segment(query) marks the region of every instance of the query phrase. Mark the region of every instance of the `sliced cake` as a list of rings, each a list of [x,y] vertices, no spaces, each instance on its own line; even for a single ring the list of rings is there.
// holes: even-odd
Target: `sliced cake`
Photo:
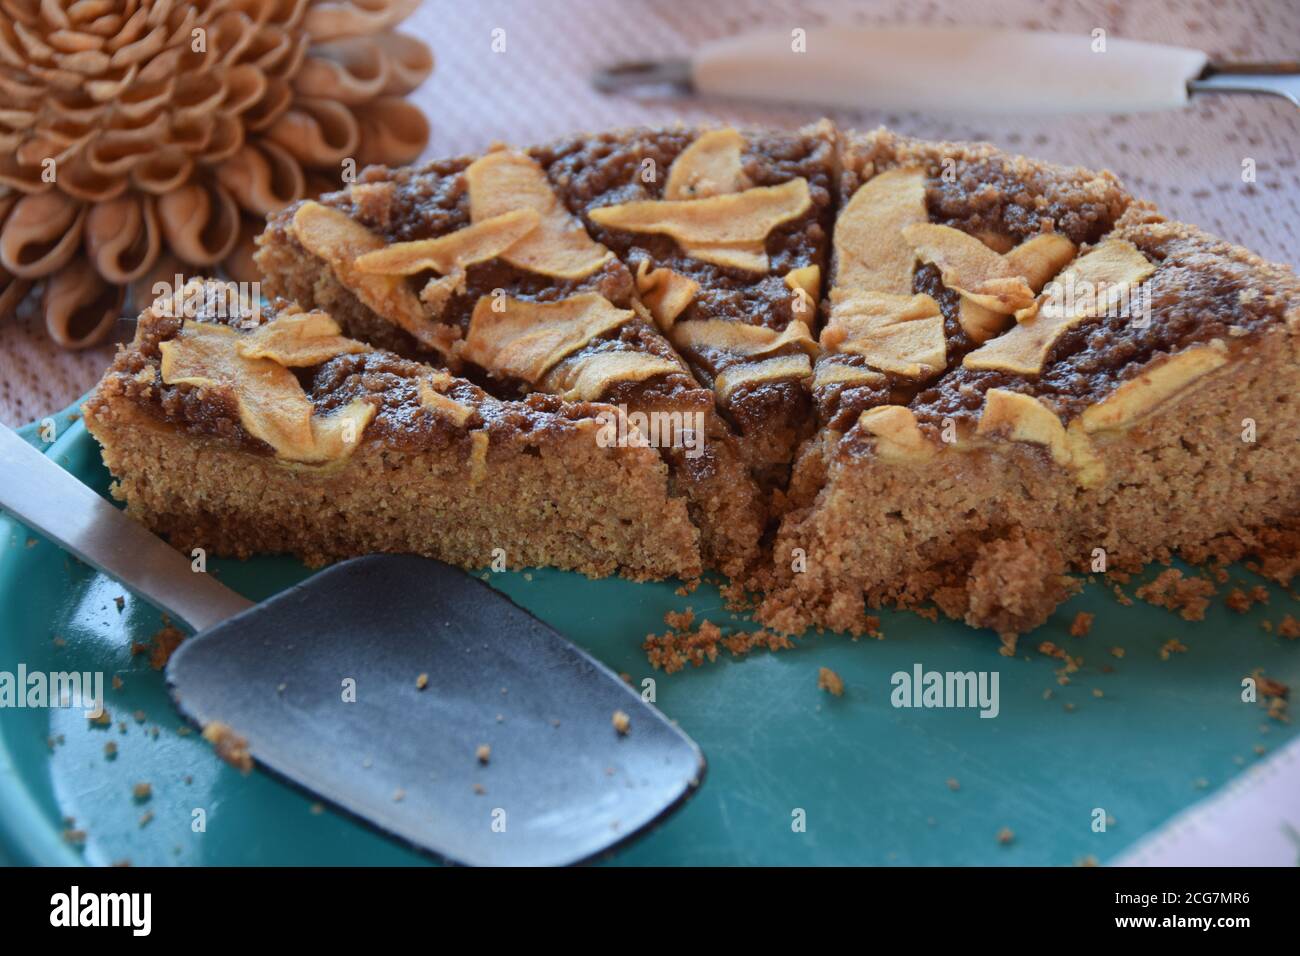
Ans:
[[[1135,202],[1111,175],[1026,160],[981,144],[924,143],[885,132],[836,132],[825,124],[795,133],[712,129],[623,130],[398,170],[368,169],[351,188],[273,215],[259,244],[269,290],[303,304],[241,310],[224,285],[200,283],[154,305],[86,405],[85,415],[131,512],[181,546],[237,555],[289,550],[314,563],[371,551],[417,551],[470,567],[545,565],[638,578],[697,577],[704,567],[721,568],[756,595],[758,618],[773,630],[870,630],[873,607],[931,608],[1002,635],[1008,650],[1077,587],[1073,574],[1136,570],[1151,560],[1229,561],[1255,553],[1265,574],[1285,582],[1300,563],[1271,553],[1300,523],[1300,283],[1292,272]]]
[[[597,401],[614,406],[619,440],[655,445],[669,465],[674,489],[686,498],[708,565],[736,575],[757,557],[764,516],[756,487],[727,424],[715,412],[711,391],[701,387],[660,332],[637,297],[633,277],[621,261],[587,234],[579,220],[561,203],[538,161],[521,152],[499,147],[480,157],[440,161],[401,171],[370,167],[350,189],[289,207],[271,218],[257,257],[269,290],[334,315],[349,334],[442,365],[505,399],[542,391],[570,401]]]
[[[802,500],[783,520],[759,617],[770,625],[797,632],[810,625],[861,631],[866,606],[934,604],[948,615],[997,630],[1012,647],[1015,635],[1039,625],[1071,588],[1067,571],[1130,570],[1177,554],[1193,561],[1236,558],[1257,548],[1300,509],[1300,283],[1291,271],[1134,203],[1106,235],[1081,239],[1079,253],[1027,300],[1016,279],[1034,286],[1038,276],[997,268],[991,258],[951,239],[905,225],[900,231],[920,262],[933,255],[945,288],[1010,318],[915,388],[837,414],[844,427],[823,430],[802,459],[796,481]]]
[[[718,406],[742,439],[741,448],[766,488],[783,488],[797,447],[815,428],[807,387],[816,350],[817,305],[829,248],[836,158],[834,129],[826,122],[801,131],[672,128],[619,130],[579,136],[532,151],[569,209],[581,215],[594,236],[625,262],[655,320],[698,377],[714,391]]]
[[[597,576],[619,573],[633,578],[697,577],[701,570],[697,533],[657,451],[599,440],[608,406],[541,395],[506,402],[449,373],[344,336],[329,314],[292,307],[250,308],[226,284],[194,282],[144,311],[133,342],[122,350],[82,409],[129,513],[185,551],[198,547],[215,556],[290,552],[313,564],[376,551],[417,552],[469,568],[554,566]]]

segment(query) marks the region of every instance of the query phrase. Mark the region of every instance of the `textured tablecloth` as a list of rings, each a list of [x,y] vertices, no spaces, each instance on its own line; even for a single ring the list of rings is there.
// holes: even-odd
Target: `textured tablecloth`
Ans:
[[[797,126],[820,115],[812,109],[601,97],[587,83],[593,65],[620,59],[682,55],[701,42],[759,27],[789,29],[843,22],[1004,26],[1081,33],[1103,27],[1109,35],[1199,47],[1218,59],[1276,60],[1300,57],[1300,4],[1293,0],[1135,0],[1127,2],[1068,2],[1064,0],[891,0],[875,3],[811,0],[780,3],[749,0],[429,0],[403,27],[432,44],[438,61],[433,77],[413,95],[432,121],[429,157],[478,150],[497,139],[526,144],[577,130],[631,124],[705,120]],[[1188,220],[1281,262],[1300,263],[1300,169],[1300,111],[1278,98],[1223,96],[1200,98],[1186,110],[1137,116],[1021,118],[832,112],[835,121],[867,128],[883,123],[910,134],[942,139],[982,139],[1047,160],[1109,168],[1136,194],[1154,201],[1169,215]],[[12,424],[41,417],[66,405],[96,382],[112,353],[112,346],[64,354],[46,340],[43,327],[31,308],[0,325],[0,421]],[[1254,159],[1257,182],[1242,182],[1244,159]],[[494,30],[504,30],[505,52],[492,52]]]

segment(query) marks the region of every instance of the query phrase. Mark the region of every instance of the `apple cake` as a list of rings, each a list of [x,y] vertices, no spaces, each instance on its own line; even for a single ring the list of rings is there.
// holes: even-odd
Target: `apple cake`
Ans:
[[[451,373],[344,336],[331,316],[292,305],[249,307],[227,283],[195,281],[144,310],[131,345],[122,349],[83,408],[86,426],[102,446],[105,463],[116,479],[113,492],[134,516],[186,552],[198,547],[215,556],[289,552],[313,565],[375,551],[415,552],[467,567],[557,566],[597,576],[619,573],[632,578],[697,577],[701,569],[698,536],[661,457],[651,448],[599,442],[602,406],[535,393],[517,401],[501,400]]]
[[[464,157],[397,171],[371,167],[347,190],[293,205],[271,217],[256,254],[268,292],[330,313],[348,334],[467,376],[498,395],[520,397],[537,391],[569,400],[603,402],[661,452],[700,532],[705,563],[732,575],[754,561],[765,515],[755,484],[726,422],[716,412],[711,392],[699,384],[657,328],[625,264],[589,235],[561,201],[541,165],[529,154],[500,146],[477,158]]]
[[[832,282],[813,391],[825,426],[803,450],[769,566],[755,576],[764,624],[795,632],[813,625],[860,632],[867,607],[932,605],[950,616],[996,630],[1008,641],[1041,623],[1074,586],[1067,571],[1134,570],[1150,560],[1231,558],[1257,547],[1268,530],[1300,513],[1300,365],[1300,287],[1291,271],[1158,214],[1148,204],[1131,201],[1110,176],[1046,166],[983,147],[918,143],[879,132],[848,140]]]
[[[595,238],[618,255],[635,277],[637,291],[661,328],[701,382],[713,390],[720,410],[741,437],[741,449],[764,490],[783,488],[798,445],[812,433],[815,424],[806,384],[816,352],[817,309],[828,254],[834,209],[836,133],[826,121],[796,132],[724,129],[627,129],[579,136],[532,151],[569,209],[581,216]]]
[[[1086,573],[1135,569],[1152,560],[1226,561],[1284,546],[1300,512],[1300,290],[1292,271],[1161,215],[1105,173],[1038,162],[981,144],[937,143],[822,124],[794,132],[724,129],[626,129],[393,170],[371,167],[349,188],[271,215],[256,256],[277,304],[263,310],[231,308],[229,288],[207,281],[153,305],[88,402],[85,415],[130,512],[181,546],[238,555],[287,550],[315,563],[375,550],[416,551],[468,567],[548,565],[597,574],[690,580],[715,567],[754,598],[757,618],[771,631],[870,630],[878,606],[935,610],[1013,639],[1041,623]],[[1263,565],[1283,581],[1300,562],[1276,559]]]

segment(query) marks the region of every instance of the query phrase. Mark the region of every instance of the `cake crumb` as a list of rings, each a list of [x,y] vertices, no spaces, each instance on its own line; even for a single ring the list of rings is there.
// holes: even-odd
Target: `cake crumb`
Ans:
[[[1070,636],[1078,638],[1087,636],[1091,630],[1095,616],[1093,613],[1079,611],[1070,626],[1069,631]]]
[[[1125,654],[1125,648],[1118,646],[1113,646],[1109,651],[1112,656],[1118,659],[1124,658]]]
[[[1292,640],[1300,638],[1300,622],[1292,614],[1288,614],[1276,625],[1276,633],[1280,636]]]
[[[960,790],[960,782],[955,778],[950,778],[945,782],[950,790],[955,792]]]
[[[70,828],[62,830],[62,837],[65,842],[74,847],[83,847],[87,839],[87,831],[80,829],[75,829]]]
[[[162,670],[166,665],[172,654],[185,638],[184,633],[174,626],[166,625],[153,635],[150,646],[150,666],[155,670]]]
[[[149,800],[152,796],[152,790],[151,785],[147,782],[139,782],[134,785],[132,789],[133,798],[137,801],[143,802]]]
[[[1260,603],[1267,604],[1269,600],[1269,594],[1267,588],[1261,586],[1257,586],[1249,592],[1237,587],[1231,591],[1225,600],[1227,607],[1237,613],[1244,614],[1253,606]]]
[[[475,783],[473,786],[473,792],[477,795],[486,795],[486,790],[483,785],[479,783]]]
[[[833,670],[824,666],[819,668],[817,683],[819,689],[827,692],[836,697],[842,696],[845,690],[843,679]]]
[[[480,764],[485,765],[489,763],[491,755],[491,747],[487,744],[481,744],[477,747],[476,754],[476,758]]]
[[[247,774],[253,769],[254,763],[248,748],[247,740],[233,731],[231,727],[219,721],[212,721],[203,728],[202,737],[212,744],[218,757],[242,773]]]
[[[1187,653],[1188,647],[1176,638],[1170,638],[1160,647],[1159,656],[1162,661],[1168,661],[1174,653]]]
[[[392,798],[393,802],[402,802],[405,798],[405,790],[401,788],[397,788],[394,792]]]
[[[642,646],[652,666],[670,675],[681,670],[688,664],[698,667],[717,660],[720,648],[724,648],[737,658],[757,649],[762,648],[772,651],[793,648],[793,643],[783,635],[765,630],[750,632],[737,632],[724,636],[720,628],[711,621],[702,621],[694,632],[688,629],[695,619],[692,610],[679,613],[669,612],[664,617],[670,628],[664,635],[647,634]]]
[[[1162,572],[1151,582],[1138,588],[1136,592],[1137,597],[1155,606],[1178,612],[1183,619],[1189,621],[1203,621],[1210,597],[1215,594],[1215,585],[1209,580],[1202,577],[1187,578],[1177,568],[1169,568]]]
[[[104,750],[105,758],[109,760],[114,760],[118,753],[118,746],[116,742],[112,741],[108,741],[104,746]]]
[[[1280,697],[1285,698],[1289,696],[1289,686],[1283,682],[1266,676],[1262,670],[1258,668],[1252,671],[1251,675],[1261,696],[1268,697]]]
[[[154,818],[154,813],[152,810],[148,810],[140,817],[138,824],[139,828],[145,828]]]
[[[670,630],[679,631],[684,631],[689,630],[695,619],[695,616],[692,608],[688,606],[684,611],[679,612],[669,611],[664,614],[663,619],[665,624]]]
[[[428,687],[429,681],[429,677],[427,673],[420,673],[416,680],[416,689],[423,691]]]
[[[1289,686],[1284,682],[1265,676],[1262,669],[1256,668],[1251,674],[1258,691],[1258,703],[1266,708],[1267,717],[1281,723],[1289,722],[1288,708],[1289,704]],[[1269,729],[1267,725],[1263,725],[1260,730],[1266,733]]]
[[[114,675],[112,679],[111,685],[114,690],[121,690],[125,684],[119,675]]]
[[[623,710],[616,710],[612,716],[612,724],[617,733],[624,736],[629,733],[631,721],[629,716]]]
[[[1006,846],[1014,842],[1015,838],[1014,832],[1008,827],[1004,827],[999,830],[997,836],[997,840],[999,844]]]

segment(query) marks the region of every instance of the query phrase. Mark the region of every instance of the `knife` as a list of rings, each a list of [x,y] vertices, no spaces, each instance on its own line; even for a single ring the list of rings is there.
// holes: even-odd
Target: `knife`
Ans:
[[[838,26],[747,34],[705,44],[687,58],[618,63],[597,71],[592,82],[600,92],[615,93],[637,88],[667,86],[681,93],[858,109],[884,109],[955,113],[1096,113],[1141,112],[1183,107],[1191,97],[1211,93],[1261,93],[1282,96],[1300,107],[1300,62],[1257,64],[1214,64],[1199,50],[1111,37],[1099,30],[1090,35],[974,28],[886,27]]]

